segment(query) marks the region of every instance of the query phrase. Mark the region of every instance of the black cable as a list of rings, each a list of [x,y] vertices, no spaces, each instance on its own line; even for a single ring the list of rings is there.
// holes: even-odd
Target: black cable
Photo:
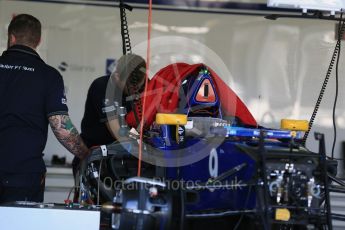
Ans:
[[[332,230],[331,210],[330,196],[329,187],[327,168],[327,161],[325,143],[325,138],[324,134],[319,133],[315,133],[314,135],[316,140],[319,141],[319,163],[321,167],[322,173],[324,177],[324,199],[325,197],[324,204],[324,210],[326,210],[326,217],[327,225],[329,230]]]
[[[336,177],[329,174],[328,175],[329,179],[333,182],[335,182],[342,186],[344,186],[344,190],[345,188],[345,182],[341,181],[341,179],[337,178]]]
[[[131,42],[129,32],[128,22],[127,19],[126,10],[132,11],[133,9],[134,8],[127,4],[125,4],[123,0],[119,0],[120,4],[119,5],[120,11],[121,27],[122,47],[123,51],[123,55],[130,54],[132,54],[131,46]],[[131,101],[131,105],[132,111],[133,111],[137,126],[139,127],[140,123],[140,119],[142,112],[142,108],[141,101],[139,98],[139,102],[135,101]],[[135,88],[133,93],[137,94],[140,89]],[[131,85],[133,85],[137,86],[137,82]],[[126,68],[126,72],[128,75],[128,72]],[[136,109],[137,107],[138,111]],[[128,78],[130,77],[129,75]]]
[[[179,230],[183,230],[184,228],[185,211],[185,194],[182,188],[180,189],[181,203],[180,202],[181,208],[180,221],[179,228],[180,226]]]
[[[260,131],[259,146],[259,152],[261,160],[260,166],[260,176],[263,183],[262,185],[263,187],[263,202],[264,204],[262,206],[262,201],[258,201],[260,213],[260,218],[261,218],[264,230],[270,230],[271,228],[269,222],[269,201],[267,196],[268,192],[267,190],[268,184],[266,172],[266,155],[265,157],[266,151],[264,141],[265,135],[263,130]]]
[[[244,206],[245,209],[248,204],[249,202],[249,200],[251,193],[252,186],[249,186],[247,195]],[[242,213],[239,219],[233,229],[233,230],[237,230],[240,225],[240,224],[242,221],[244,217],[244,213]]]
[[[334,134],[332,148],[331,156],[333,160],[334,156],[334,151],[337,138],[336,119],[335,114],[336,106],[338,98],[338,92],[339,84],[338,86],[339,78],[339,62],[341,51],[341,41],[344,29],[344,22],[342,21],[342,17],[343,13],[341,13],[338,31],[338,40],[337,44],[339,41],[339,50],[337,58],[336,67],[336,86],[335,97],[333,106],[332,117]]]
[[[324,95],[325,90],[329,80],[333,67],[339,52],[341,40],[338,39],[341,38],[344,31],[344,27],[343,26],[341,26],[343,11],[341,11],[341,13],[340,20],[339,18],[341,28],[336,45],[335,46],[333,54],[327,72],[316,103],[311,117],[309,121],[309,126],[307,131],[306,131],[304,136],[302,140],[302,145],[305,146],[306,141],[311,130],[313,123],[315,119],[322,100]]]
[[[121,29],[121,30],[123,50],[123,55],[130,53],[132,53],[131,48],[131,41],[130,41],[128,25],[126,13],[126,9],[130,11],[132,11],[133,8],[130,6],[126,4],[125,4],[123,0],[120,0],[119,8],[120,8]]]
[[[131,108],[134,114],[134,117],[136,122],[137,130],[141,129],[140,128],[140,119],[142,116],[142,105],[140,97],[140,90],[138,87],[138,79],[134,77],[135,78],[132,78],[130,87],[128,87],[127,83],[125,86],[129,95],[134,96],[130,101]],[[136,98],[136,95],[139,95],[139,98]],[[133,76],[128,76],[128,78],[131,78]]]
[[[345,158],[333,158],[335,157],[332,158],[327,156],[327,159],[339,161],[344,161],[345,159]]]
[[[101,176],[103,159],[104,159],[103,157],[100,162],[99,170],[98,172],[97,187],[97,205],[99,205],[100,196],[99,192],[100,194],[100,184]]]

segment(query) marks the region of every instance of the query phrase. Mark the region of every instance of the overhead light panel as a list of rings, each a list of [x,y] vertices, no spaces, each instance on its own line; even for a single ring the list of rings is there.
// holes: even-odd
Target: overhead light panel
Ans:
[[[314,10],[327,11],[331,13],[333,16],[336,12],[340,12],[343,9],[345,9],[345,0],[267,0],[267,6],[270,7],[286,8],[293,9],[302,9],[303,13],[307,13],[308,10]]]

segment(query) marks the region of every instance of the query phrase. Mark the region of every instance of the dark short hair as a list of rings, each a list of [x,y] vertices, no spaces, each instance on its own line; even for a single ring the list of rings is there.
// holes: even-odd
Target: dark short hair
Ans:
[[[130,84],[135,84],[144,78],[146,73],[146,63],[144,59],[140,56],[135,54],[126,54],[121,57],[117,62],[116,67],[116,72],[118,73],[121,80],[125,80],[127,85]]]
[[[32,15],[24,14],[20,14],[16,16],[11,20],[11,21],[8,28],[8,36],[13,35],[14,35],[18,44],[27,45],[33,47],[37,47],[40,41],[41,37],[41,24],[39,20],[33,16]]]

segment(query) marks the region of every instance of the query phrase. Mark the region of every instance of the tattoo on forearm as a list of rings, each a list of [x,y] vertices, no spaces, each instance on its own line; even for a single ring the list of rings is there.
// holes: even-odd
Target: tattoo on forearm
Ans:
[[[68,150],[75,155],[80,158],[84,158],[87,154],[88,153],[88,149],[82,140],[77,130],[72,123],[68,115],[56,115],[49,117],[49,119],[50,125],[56,137],[63,146]]]

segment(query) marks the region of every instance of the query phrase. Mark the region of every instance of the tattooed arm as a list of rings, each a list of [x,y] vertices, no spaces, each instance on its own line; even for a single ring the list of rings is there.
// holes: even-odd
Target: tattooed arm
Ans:
[[[53,115],[48,118],[51,127],[53,132],[60,143],[69,151],[73,154],[81,159],[85,158],[89,153],[90,151],[85,144],[81,138],[77,130],[72,123],[69,116],[67,115]]]

